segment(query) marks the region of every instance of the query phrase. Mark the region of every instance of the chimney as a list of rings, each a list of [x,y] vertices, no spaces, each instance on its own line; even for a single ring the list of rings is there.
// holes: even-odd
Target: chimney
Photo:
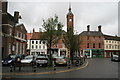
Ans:
[[[19,12],[17,11],[14,12],[14,17],[15,23],[18,23],[19,16]]]
[[[87,31],[90,31],[90,25],[87,25]]]
[[[2,13],[7,13],[7,6],[8,2],[2,2]]]
[[[34,34],[35,30],[33,27],[33,32]]]
[[[98,26],[98,31],[101,32],[101,25]]]

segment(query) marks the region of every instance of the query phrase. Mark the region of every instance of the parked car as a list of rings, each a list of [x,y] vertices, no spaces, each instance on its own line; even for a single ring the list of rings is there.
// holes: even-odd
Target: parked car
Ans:
[[[41,66],[47,66],[48,62],[48,56],[46,55],[38,55],[36,58],[36,63],[38,67]]]
[[[21,63],[24,64],[28,64],[32,63],[35,59],[36,57],[32,55],[27,55],[29,56],[25,56],[24,59],[21,60]]]
[[[5,66],[3,65],[8,65],[9,67],[9,65],[17,62],[18,60],[17,61],[18,58],[21,59],[23,58],[23,55],[18,55],[20,54],[14,55],[15,54],[11,54],[9,55],[8,56],[8,57],[2,60],[2,65]]]
[[[112,55],[111,60],[111,61],[115,61],[120,62],[120,57],[117,55]]]
[[[67,65],[67,59],[65,57],[58,56],[54,57],[54,58],[56,65]]]

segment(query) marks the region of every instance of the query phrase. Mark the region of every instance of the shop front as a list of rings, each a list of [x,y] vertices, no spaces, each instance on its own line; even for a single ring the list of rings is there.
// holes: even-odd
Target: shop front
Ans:
[[[88,58],[92,58],[92,54],[91,49],[85,49],[83,50],[84,56],[86,56]]]
[[[105,50],[105,56],[106,58],[110,58],[113,54],[120,55],[120,50]]]
[[[92,57],[95,58],[103,58],[104,56],[104,49],[92,49]]]

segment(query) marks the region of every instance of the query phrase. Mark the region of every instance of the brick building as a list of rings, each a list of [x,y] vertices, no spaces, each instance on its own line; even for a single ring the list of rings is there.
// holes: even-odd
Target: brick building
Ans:
[[[8,54],[25,54],[26,52],[26,37],[27,39],[26,34],[27,32],[24,25],[23,24],[19,24],[19,20],[20,16],[19,17],[19,12],[17,11],[14,12],[14,16],[13,16],[9,13],[7,11],[7,2],[2,2],[2,58],[6,58]]]
[[[103,57],[104,55],[104,37],[102,32],[101,31],[101,26],[98,26],[98,31],[90,31],[90,25],[87,26],[87,31],[84,31],[78,35],[80,35],[81,44],[80,45],[81,54],[84,55],[82,56],[86,55],[91,58],[92,57]]]

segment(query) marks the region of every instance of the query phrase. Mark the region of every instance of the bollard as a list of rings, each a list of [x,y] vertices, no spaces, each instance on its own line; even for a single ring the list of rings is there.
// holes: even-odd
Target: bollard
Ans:
[[[79,60],[76,60],[76,65],[78,68],[79,64]]]
[[[53,67],[55,71],[56,69],[56,65],[54,60],[53,62]]]
[[[10,72],[12,72],[12,65],[10,65]]]
[[[68,69],[70,69],[70,59],[68,62]]]
[[[36,72],[36,70],[37,66],[35,65],[33,66],[34,70],[32,71]]]

